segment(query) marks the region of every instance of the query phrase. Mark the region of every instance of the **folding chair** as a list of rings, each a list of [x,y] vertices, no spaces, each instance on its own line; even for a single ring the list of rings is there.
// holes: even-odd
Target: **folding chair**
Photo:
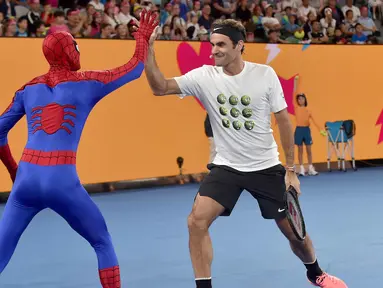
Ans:
[[[338,170],[346,172],[346,168],[345,161],[347,150],[352,161],[352,168],[356,171],[355,161],[354,154],[354,139],[356,127],[353,120],[347,120],[343,121],[327,122],[326,121],[325,126],[327,133],[327,155],[328,153],[327,162],[327,167],[329,172],[331,172],[331,168],[330,163],[332,155],[334,150],[337,157],[338,163]]]

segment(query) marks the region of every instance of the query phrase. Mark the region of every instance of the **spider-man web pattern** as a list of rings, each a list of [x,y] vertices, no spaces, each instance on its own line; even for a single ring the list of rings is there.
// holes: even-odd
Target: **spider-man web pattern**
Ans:
[[[159,22],[145,9],[141,16],[139,30],[135,33],[136,47],[134,55],[125,65],[109,70],[80,72],[80,55],[78,45],[72,36],[64,31],[51,34],[44,39],[42,50],[50,66],[49,72],[30,81],[16,92],[11,103],[0,116],[0,159],[7,168],[14,183],[0,223],[0,274],[5,269],[15,250],[20,237],[34,216],[42,210],[49,208],[61,215],[76,232],[86,239],[97,253],[100,282],[103,288],[121,288],[118,260],[103,216],[79,181],[75,166],[77,149],[85,122],[90,112],[99,100],[124,85],[140,77],[143,71],[147,55],[149,37]],[[28,140],[18,166],[14,160],[8,145],[7,135],[12,128],[25,114],[28,126]]]

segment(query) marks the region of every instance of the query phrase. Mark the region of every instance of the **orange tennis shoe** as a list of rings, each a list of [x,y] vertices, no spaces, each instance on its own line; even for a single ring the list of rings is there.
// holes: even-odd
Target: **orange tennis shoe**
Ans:
[[[334,276],[330,275],[326,273],[323,273],[321,276],[317,277],[316,282],[317,283],[313,283],[313,282],[309,280],[309,282],[315,286],[319,287],[328,288],[348,288],[348,287],[344,282],[344,281]]]

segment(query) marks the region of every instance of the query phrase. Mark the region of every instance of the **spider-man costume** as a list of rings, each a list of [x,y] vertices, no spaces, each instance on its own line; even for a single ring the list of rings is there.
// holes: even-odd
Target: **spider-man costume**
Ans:
[[[80,68],[79,52],[77,44],[68,32],[58,32],[45,37],[43,44],[43,52],[50,65],[49,72],[30,81],[15,93],[11,104],[0,117],[0,158],[8,170],[14,183],[0,223],[0,273],[4,270],[14,252],[20,237],[34,216],[43,209],[49,208],[61,215],[71,227],[89,242],[97,254],[100,280],[103,288],[116,288],[121,286],[118,260],[104,219],[100,211],[81,184],[76,171],[76,153],[83,127],[92,108],[105,96],[122,86],[140,77],[143,71],[150,37],[158,23],[155,15],[143,10],[140,21],[140,26],[135,34],[136,48],[134,55],[128,63],[112,70],[77,72]],[[18,166],[12,157],[8,144],[7,135],[10,130],[25,114],[28,126],[28,140]]]

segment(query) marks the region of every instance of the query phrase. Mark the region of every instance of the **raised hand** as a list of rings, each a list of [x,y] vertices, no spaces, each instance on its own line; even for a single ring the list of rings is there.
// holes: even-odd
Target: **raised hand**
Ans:
[[[144,38],[147,42],[148,41],[155,30],[159,23],[157,19],[157,15],[154,13],[145,9],[144,9],[141,14],[140,19],[140,23],[138,28],[136,32],[133,33],[133,37],[134,36],[136,40],[140,38]]]

